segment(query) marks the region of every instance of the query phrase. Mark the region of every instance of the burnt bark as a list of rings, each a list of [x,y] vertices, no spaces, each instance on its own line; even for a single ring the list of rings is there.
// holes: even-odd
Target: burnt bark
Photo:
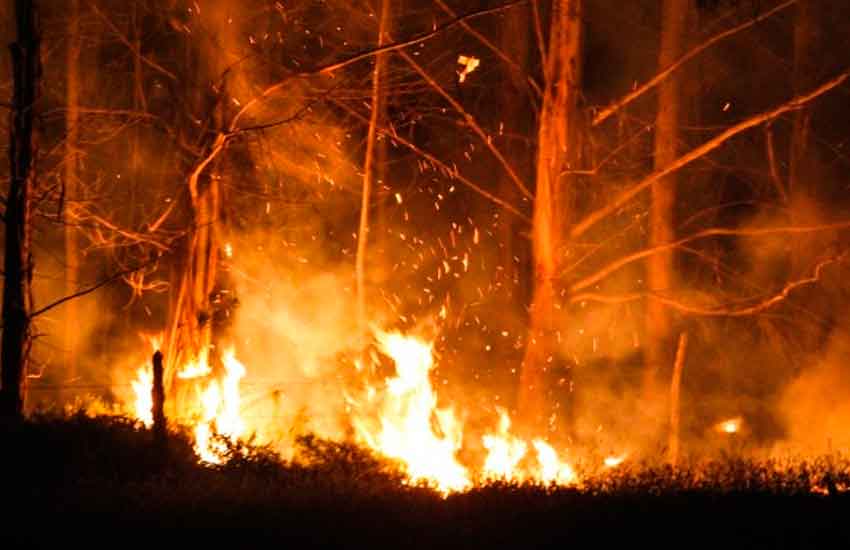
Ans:
[[[2,311],[3,329],[0,356],[2,371],[0,390],[0,416],[12,419],[21,419],[24,411],[25,382],[30,346],[30,325],[32,262],[30,246],[31,236],[31,194],[36,178],[34,163],[37,151],[37,133],[34,126],[36,103],[40,95],[40,40],[36,2],[32,0],[15,0],[15,12],[17,35],[16,42],[11,45],[14,90],[10,130],[10,181],[5,213],[5,247],[4,268],[5,272]]]

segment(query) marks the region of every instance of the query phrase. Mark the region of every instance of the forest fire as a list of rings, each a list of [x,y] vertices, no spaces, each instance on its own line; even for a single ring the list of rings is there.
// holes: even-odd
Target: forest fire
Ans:
[[[475,483],[494,480],[564,485],[575,484],[578,480],[573,469],[548,442],[540,438],[525,441],[510,433],[511,421],[507,411],[498,409],[498,430],[480,436],[482,446],[487,451],[481,467],[464,464],[458,457],[464,446],[463,423],[452,408],[437,408],[437,396],[429,378],[434,365],[432,344],[416,337],[394,332],[379,332],[375,335],[380,351],[393,361],[396,375],[386,379],[381,387],[366,387],[362,404],[349,397],[349,402],[354,405],[351,419],[358,441],[381,455],[401,462],[412,484],[424,483],[446,494],[471,488]],[[228,348],[222,353],[223,375],[212,377],[207,353],[190,361],[177,373],[177,378],[191,383],[193,390],[181,398],[176,415],[194,434],[194,448],[200,462],[218,465],[227,454],[227,441],[234,443],[258,426],[247,427],[241,412],[240,381],[246,374],[246,368],[236,357],[235,348]],[[152,375],[149,366],[137,370],[132,386],[135,397],[133,415],[147,427],[152,425]],[[160,340],[151,340],[156,349]],[[351,390],[340,387],[347,396]]]
[[[116,435],[117,454],[140,464],[115,469],[143,480],[197,475],[201,492],[221,475],[309,488],[292,500],[315,502],[349,491],[478,508],[477,499],[506,490],[548,498],[612,491],[657,495],[649,477],[661,476],[690,490],[770,487],[831,498],[850,487],[850,467],[834,457],[850,453],[850,325],[850,157],[848,150],[850,21],[844,0],[426,0],[341,2],[334,0],[11,0],[0,4],[9,51],[0,57],[3,165],[0,169],[1,254],[0,430],[57,415],[71,430],[101,430]],[[86,487],[101,465],[83,453],[73,487]]]

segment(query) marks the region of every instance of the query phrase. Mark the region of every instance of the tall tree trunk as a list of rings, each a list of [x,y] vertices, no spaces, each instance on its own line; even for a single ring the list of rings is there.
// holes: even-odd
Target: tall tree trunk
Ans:
[[[526,117],[527,107],[525,103],[527,83],[521,79],[527,75],[529,49],[527,40],[520,38],[529,36],[530,26],[527,6],[518,6],[504,14],[501,28],[500,47],[502,52],[515,62],[519,70],[511,70],[511,79],[500,88],[500,98],[499,129],[508,134],[503,149],[514,152],[511,159],[516,165],[525,167],[529,160],[526,148],[515,146],[511,136],[522,135],[527,126]],[[499,263],[503,270],[501,274],[512,304],[527,303],[515,283],[520,275],[514,257],[516,253],[516,216],[503,208],[499,219],[499,242],[500,248]],[[516,204],[521,197],[514,182],[507,174],[503,174],[499,183],[499,196],[511,204]]]
[[[221,228],[222,223],[221,176],[214,173],[217,163],[208,161],[210,152],[222,146],[230,87],[227,79],[230,60],[228,48],[235,43],[236,25],[231,23],[231,9],[227,4],[205,11],[206,23],[218,31],[214,38],[211,51],[203,51],[201,45],[193,43],[188,44],[187,67],[193,67],[206,77],[192,101],[198,118],[207,122],[200,132],[197,147],[202,152],[191,167],[187,182],[191,223],[174,281],[178,290],[171,308],[171,320],[166,343],[165,388],[171,407],[179,407],[180,396],[175,394],[175,378],[179,367],[189,361],[207,361],[210,368],[217,368],[217,357],[210,353],[214,346],[213,322],[215,317],[213,300],[218,274],[218,264],[222,255]]]
[[[663,410],[655,399],[660,395],[658,378],[660,370],[672,365],[672,318],[670,310],[660,302],[649,297],[646,303],[646,321],[645,366],[643,386],[647,410],[651,412],[657,410],[652,404],[657,404],[659,413]],[[660,169],[674,161],[678,157],[679,128],[682,102],[681,93],[681,78],[674,73],[659,85],[654,148],[654,169]],[[692,0],[664,0],[662,8],[661,39],[658,68],[660,72],[675,62],[683,53],[685,34],[692,7]],[[651,192],[649,247],[657,247],[671,242],[675,239],[673,221],[676,193],[677,176],[673,174],[653,183]],[[647,284],[649,292],[662,294],[670,292],[675,283],[673,251],[664,251],[649,256],[647,263]]]
[[[23,416],[26,372],[30,348],[29,317],[31,294],[32,263],[30,246],[31,234],[31,212],[30,193],[35,184],[34,161],[37,149],[36,134],[33,123],[36,104],[40,94],[40,40],[36,4],[35,0],[15,0],[17,41],[11,45],[13,68],[13,105],[10,129],[10,181],[5,212],[5,248],[4,267],[5,271],[2,312],[3,328],[0,356],[2,371],[0,390],[0,417],[19,419]]]
[[[558,358],[555,312],[557,298],[555,284],[559,265],[558,256],[565,228],[572,222],[571,200],[569,194],[573,192],[563,172],[575,168],[578,157],[577,100],[580,77],[580,64],[581,0],[552,0],[548,45],[544,61],[544,84],[542,105],[538,126],[536,169],[536,186],[532,230],[534,265],[534,290],[530,313],[530,330],[521,372],[518,400],[519,415],[527,428],[539,428],[546,415],[546,372]]]
[[[66,62],[66,132],[64,174],[64,234],[65,256],[65,294],[70,295],[77,291],[79,278],[79,245],[78,236],[75,226],[75,208],[79,198],[78,185],[78,137],[80,73],[79,68],[80,44],[80,11],[79,0],[69,0],[70,19],[68,33],[68,46]],[[65,368],[64,380],[69,381],[76,379],[78,368],[78,350],[79,316],[77,300],[71,300],[65,305],[64,328]]]
[[[818,215],[815,206],[816,189],[806,183],[807,179],[814,181],[813,174],[815,167],[814,152],[809,150],[809,136],[811,116],[811,108],[805,107],[794,111],[790,141],[788,184],[788,192],[791,223],[795,225],[804,225],[808,223],[818,223]],[[799,0],[796,7],[797,11],[794,30],[794,53],[793,84],[795,96],[813,88],[817,83],[817,51],[821,0]],[[807,270],[811,259],[811,252],[818,249],[817,237],[795,239],[791,251],[791,277],[798,278]]]
[[[358,243],[356,255],[356,286],[359,330],[365,346],[365,339],[368,329],[368,314],[366,306],[367,299],[366,292],[366,258],[369,233],[369,209],[372,194],[377,130],[384,100],[382,88],[382,79],[386,62],[386,54],[377,54],[375,61],[372,82],[372,106],[367,137],[367,144],[364,162],[363,184],[361,202],[361,208],[358,233]],[[381,0],[381,10],[378,37],[378,47],[386,43],[388,34],[387,25],[389,17],[389,0]]]

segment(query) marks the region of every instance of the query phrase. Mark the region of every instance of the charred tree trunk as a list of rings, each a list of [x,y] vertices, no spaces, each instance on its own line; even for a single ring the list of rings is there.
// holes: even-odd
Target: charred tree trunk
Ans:
[[[376,153],[377,130],[380,123],[379,116],[383,108],[384,100],[382,88],[382,80],[385,67],[387,54],[376,55],[372,81],[372,105],[367,137],[367,144],[364,163],[363,183],[356,258],[356,286],[359,330],[365,347],[365,339],[368,329],[368,314],[366,306],[366,258],[369,233],[369,211],[373,186],[374,168]],[[381,10],[378,37],[378,47],[386,43],[388,34],[386,26],[389,18],[389,0],[381,0]]]
[[[558,299],[555,284],[558,275],[559,257],[565,228],[570,224],[573,216],[569,194],[573,192],[567,180],[573,176],[564,175],[576,167],[578,152],[576,127],[578,123],[577,103],[580,69],[581,0],[553,0],[547,52],[544,61],[544,84],[541,113],[539,118],[536,166],[536,182],[532,234],[534,265],[534,290],[530,313],[530,328],[525,355],[521,371],[518,404],[521,421],[529,428],[539,428],[546,415],[546,372],[558,358],[555,311]]]
[[[165,406],[164,372],[163,363],[163,354],[157,349],[152,358],[152,364],[153,380],[151,392],[152,398],[152,410],[154,442],[161,450],[165,447],[167,436],[167,430],[166,417],[164,412]]]
[[[79,0],[70,0],[69,5],[70,16],[68,46],[66,64],[67,87],[66,92],[66,133],[64,175],[64,234],[65,256],[65,294],[70,295],[77,291],[79,278],[79,245],[78,236],[75,226],[75,206],[79,198],[78,183],[78,137],[80,73],[79,68],[80,44],[80,11]],[[66,303],[64,317],[65,379],[70,381],[77,377],[78,363],[78,305],[76,300],[71,300]]]
[[[32,0],[15,0],[15,13],[17,32],[16,42],[11,45],[14,90],[10,131],[10,181],[5,212],[5,248],[4,267],[5,273],[2,312],[3,328],[0,356],[2,363],[2,376],[0,390],[0,417],[19,419],[23,417],[25,380],[30,347],[30,289],[32,274],[31,241],[31,210],[30,193],[35,183],[34,163],[37,147],[34,125],[34,110],[40,94],[40,40],[36,2]]]
[[[672,318],[671,311],[663,304],[649,296],[646,305],[646,318],[645,367],[643,385],[646,410],[655,411],[659,394],[659,371],[673,365]],[[659,85],[654,151],[654,167],[657,171],[673,162],[678,156],[679,128],[682,102],[680,77],[674,74]],[[673,221],[676,192],[677,176],[673,174],[653,183],[651,191],[649,248],[659,247],[671,242],[675,239]],[[660,72],[675,62],[683,53],[685,34],[690,14],[692,0],[665,0],[663,4],[661,41],[658,67]],[[647,285],[650,294],[665,294],[672,290],[675,283],[673,250],[664,250],[650,256],[647,261]],[[656,408],[659,414],[664,409]]]

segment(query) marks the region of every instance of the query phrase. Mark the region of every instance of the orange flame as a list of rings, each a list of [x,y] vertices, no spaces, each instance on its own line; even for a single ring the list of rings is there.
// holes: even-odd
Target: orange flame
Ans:
[[[239,385],[246,372],[244,365],[237,358],[233,347],[225,350],[221,357],[226,371],[221,380],[215,379],[208,382],[203,390],[199,392],[198,402],[193,406],[184,404],[186,410],[200,410],[199,417],[194,427],[195,444],[194,448],[201,462],[216,464],[221,463],[227,450],[224,442],[215,440],[213,436],[217,434],[234,443],[245,431],[245,426],[240,413],[240,398]],[[135,397],[133,410],[135,417],[148,427],[153,425],[152,406],[152,392],[153,378],[150,366],[143,366],[136,371],[136,379],[130,383]],[[189,361],[179,370],[177,377],[182,380],[203,379],[212,372],[208,358],[208,353],[204,352],[194,359]],[[159,348],[159,339],[148,339],[154,351]]]
[[[433,362],[431,345],[416,338],[396,333],[379,333],[376,338],[383,352],[395,362],[396,376],[387,380],[379,413],[380,430],[370,429],[369,423],[361,419],[354,422],[359,436],[371,448],[389,457],[398,459],[404,464],[412,482],[425,481],[444,493],[466,489],[471,485],[466,468],[459,463],[456,457],[462,442],[462,427],[451,409],[436,409],[436,398],[429,377]]]

